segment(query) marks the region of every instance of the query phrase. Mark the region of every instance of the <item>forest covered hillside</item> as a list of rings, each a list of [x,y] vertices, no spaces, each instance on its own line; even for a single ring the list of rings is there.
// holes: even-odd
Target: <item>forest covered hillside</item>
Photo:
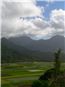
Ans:
[[[1,41],[1,52],[2,56],[1,54],[2,58],[1,56],[2,62],[2,63],[5,62],[12,62],[27,61],[53,61],[54,59],[54,55],[53,54],[54,50],[52,51],[47,51],[49,50],[44,51],[40,50],[42,51],[39,50],[39,48],[41,49],[41,47],[44,48],[43,50],[44,50],[46,45],[48,47],[47,44],[44,46],[44,43],[47,42],[45,43],[50,43],[51,40],[54,41],[56,40],[57,41],[57,38],[60,38],[59,41],[62,41],[60,40],[64,41],[61,36],[61,38],[59,37],[51,38],[51,39],[47,41],[45,40],[45,42],[44,41],[44,40],[42,40],[36,41],[29,38],[23,38],[22,36],[21,40],[19,39],[20,40],[19,43],[19,44],[15,41],[17,40],[14,40],[16,43],[14,43],[13,40],[13,39],[8,38],[10,39],[2,38]],[[32,44],[31,48],[30,50],[29,47],[31,46],[27,46],[27,47],[22,45],[23,42],[25,46],[25,43],[27,45],[31,45],[30,43],[31,43],[32,40],[32,43],[37,43],[37,45],[34,44],[34,47]],[[58,44],[56,41],[55,43],[57,43],[57,45],[55,44],[52,48],[52,44],[51,46],[50,44],[51,48],[49,47],[50,48],[46,48],[51,50],[52,49],[53,49],[58,46]],[[65,59],[65,54],[63,50],[62,54],[61,61],[64,61]],[[62,43],[58,42],[60,43],[59,48],[63,49],[64,48],[64,44],[63,46],[64,42],[60,42]],[[38,51],[35,47],[35,50],[31,49],[33,48],[38,45],[39,47],[37,47],[38,49]],[[43,45],[42,47],[39,43],[40,43],[43,42],[42,46]],[[28,39],[30,40],[26,43],[25,41],[29,40]]]

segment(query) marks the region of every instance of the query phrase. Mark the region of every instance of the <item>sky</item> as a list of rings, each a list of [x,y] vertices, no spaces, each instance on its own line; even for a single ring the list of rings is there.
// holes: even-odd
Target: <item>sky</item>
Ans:
[[[11,37],[26,36],[31,37],[33,39],[48,39],[54,36],[59,35],[65,36],[65,20],[64,22],[65,18],[65,11],[64,2],[65,4],[64,0],[3,0],[2,3],[0,10],[1,8],[1,21],[2,19],[1,28],[1,36],[4,37]]]

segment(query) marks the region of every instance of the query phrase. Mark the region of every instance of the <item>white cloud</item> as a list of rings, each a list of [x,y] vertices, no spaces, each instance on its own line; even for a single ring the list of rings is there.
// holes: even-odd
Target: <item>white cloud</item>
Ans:
[[[36,3],[36,0],[4,0],[2,1],[9,2],[31,2]]]
[[[8,18],[12,17],[11,18],[16,17],[20,17],[23,16],[21,17],[30,16],[40,16],[42,14],[41,9],[42,8],[38,8],[33,2],[4,2],[2,7],[3,11],[3,17],[6,18],[7,17]]]
[[[24,0],[24,2],[18,2],[18,0],[15,1],[17,2],[11,2],[7,1],[9,2],[4,2],[2,8],[2,36],[8,37],[12,36],[16,36],[27,35],[31,37],[36,39],[40,39],[42,38],[44,39],[49,38],[55,35],[63,35],[64,33],[64,27],[65,29],[64,23],[65,11],[61,9],[55,9],[51,11],[49,21],[45,20],[44,16],[41,14],[44,13],[44,8],[36,6],[36,1],[34,0],[29,0],[29,2],[25,2],[28,0]],[[29,20],[25,19],[25,20],[19,18],[22,17],[31,17],[33,16],[39,16],[39,18],[37,18]],[[43,8],[43,12],[42,11]]]
[[[49,26],[48,22],[40,18],[37,18],[31,22],[35,23],[33,24],[36,26],[40,29],[42,30],[46,28],[46,27],[50,27]]]
[[[26,27],[27,28],[28,27],[32,28],[30,26],[32,25],[31,22],[27,21],[26,22],[22,20],[20,20],[20,17],[26,17],[30,16],[28,17],[32,16],[30,17],[35,16],[42,16],[42,13],[41,8],[40,8],[35,5],[36,3],[35,4],[34,0],[29,0],[29,2],[3,2],[2,11],[2,34],[5,36],[11,36],[13,32],[13,35],[15,35],[19,29],[19,27],[22,32],[24,32],[22,30]]]
[[[53,2],[58,0],[44,0],[47,1],[49,4],[49,2]]]
[[[65,24],[65,11],[61,9],[58,10],[56,9],[52,11],[50,17],[50,22],[51,26],[55,28],[57,34],[64,34]]]

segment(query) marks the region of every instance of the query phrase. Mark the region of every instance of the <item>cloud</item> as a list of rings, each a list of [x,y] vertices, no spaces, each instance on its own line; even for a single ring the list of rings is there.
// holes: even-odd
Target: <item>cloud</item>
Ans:
[[[42,30],[43,29],[44,29],[48,26],[49,26],[48,22],[40,18],[37,18],[31,22],[35,23],[33,24]]]
[[[64,23],[65,11],[61,9],[55,9],[51,11],[49,20],[45,20],[44,15],[44,11],[45,13],[44,7],[42,8],[43,7],[39,7],[36,5],[36,1],[34,0],[29,0],[29,2],[26,1],[28,0],[24,0],[24,2],[21,1],[21,2],[18,2],[18,0],[15,1],[17,2],[10,2],[9,0],[4,2],[3,1],[2,10],[2,37],[5,37],[18,36],[26,35],[32,38],[37,39],[42,39],[40,38],[45,39],[47,39],[55,35],[64,35],[64,27],[65,29]],[[27,16],[28,17],[33,17],[36,16],[36,18],[34,19],[29,19],[31,20],[26,19]],[[23,20],[24,19],[20,19],[20,17],[24,17],[25,19]],[[42,10],[43,8],[43,12]]]
[[[9,18],[20,17],[23,16],[21,17],[32,16],[40,16],[41,12],[41,9],[37,7],[36,6],[33,2],[27,2],[29,3],[25,2],[4,2],[3,5],[2,10],[3,8],[2,12],[3,10],[3,17],[6,18],[6,17]]]
[[[55,1],[58,1],[56,0],[44,0],[49,3],[51,2],[51,3]]]
[[[61,9],[58,10],[56,9],[52,11],[50,17],[50,22],[51,26],[55,28],[57,34],[62,34],[60,35],[64,34],[65,22],[65,11]]]
[[[17,28],[19,31],[19,29],[21,25],[21,30],[22,32],[22,28],[25,26],[28,25],[29,22],[25,23],[24,23],[25,22],[19,19],[21,17],[30,17],[37,16],[41,16],[42,13],[41,8],[38,7],[34,4],[37,4],[33,1],[35,0],[29,0],[29,2],[25,2],[26,1],[24,0],[24,2],[7,2],[3,2],[2,11],[2,32],[4,36],[6,36],[11,35],[9,36],[13,35],[11,33],[14,32],[14,33],[15,34],[17,32]],[[22,25],[24,24],[24,26]],[[14,31],[16,31],[16,32],[15,32]]]

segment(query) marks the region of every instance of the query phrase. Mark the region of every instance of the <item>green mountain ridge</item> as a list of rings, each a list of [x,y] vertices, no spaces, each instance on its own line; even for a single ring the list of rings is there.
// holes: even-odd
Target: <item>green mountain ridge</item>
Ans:
[[[58,49],[59,48],[60,48],[65,51],[65,44],[64,46],[65,42],[65,37],[57,35],[58,36],[55,36],[49,39],[43,40],[45,39],[36,40],[32,39],[29,37],[24,36],[14,37],[10,37],[9,40],[15,44],[21,46],[22,46],[30,50],[36,51],[47,52],[52,52]]]
[[[1,41],[1,55],[2,53],[1,57],[2,63],[12,62],[16,62],[27,61],[53,61],[54,59],[54,57],[53,52],[43,52],[37,51],[33,51],[22,46],[17,45],[9,40],[10,39],[2,38]],[[64,60],[65,55],[64,52],[61,59],[62,59],[63,62],[65,59]]]

